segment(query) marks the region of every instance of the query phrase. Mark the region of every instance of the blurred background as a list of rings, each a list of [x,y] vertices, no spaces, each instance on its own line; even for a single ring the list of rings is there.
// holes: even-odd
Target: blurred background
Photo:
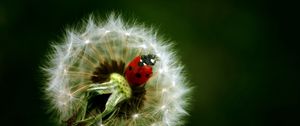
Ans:
[[[195,1],[187,0],[183,1],[177,0],[147,0],[142,2],[138,0],[127,1],[75,0],[50,0],[46,1],[34,0],[0,0],[0,78],[1,113],[0,126],[50,126],[54,125],[46,112],[48,103],[42,100],[42,88],[44,79],[39,67],[45,63],[45,59],[50,49],[51,42],[60,42],[65,32],[65,28],[78,25],[85,18],[92,14],[105,18],[112,10],[121,13],[126,20],[134,19],[149,26],[153,26],[159,29],[158,33],[164,37],[175,42],[175,47],[186,69],[187,75],[194,90],[190,115],[186,119],[186,126],[257,126],[278,125],[287,126],[300,124],[299,97],[299,70],[297,66],[299,62],[298,47],[295,43],[299,32],[290,32],[290,28],[296,31],[295,24],[300,23],[295,20],[298,16],[292,14],[296,9],[293,4],[271,1],[248,0],[244,1],[234,0],[203,0]],[[295,16],[290,20],[289,15]]]

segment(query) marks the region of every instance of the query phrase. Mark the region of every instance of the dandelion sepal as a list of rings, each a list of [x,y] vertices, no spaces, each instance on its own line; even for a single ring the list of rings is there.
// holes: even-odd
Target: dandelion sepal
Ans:
[[[110,114],[109,118],[115,114],[116,109],[115,107],[121,102],[130,98],[131,96],[131,88],[130,86],[124,77],[124,76],[121,75],[116,73],[112,73],[110,76],[110,81],[99,84],[91,84],[87,90],[88,92],[86,93],[90,93],[92,94],[94,92],[97,94],[89,95],[89,97],[93,97],[97,95],[110,94],[111,94],[107,102],[106,103],[104,111],[99,113],[96,117],[90,117],[90,118],[77,121],[76,120],[76,124],[83,123],[89,124],[93,124],[98,121]],[[86,98],[89,99],[91,98]]]

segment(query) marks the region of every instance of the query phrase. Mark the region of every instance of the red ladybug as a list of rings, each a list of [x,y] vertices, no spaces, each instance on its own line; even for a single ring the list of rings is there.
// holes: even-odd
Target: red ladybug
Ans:
[[[140,86],[145,84],[152,75],[152,66],[155,65],[157,58],[156,56],[152,54],[147,54],[149,55],[143,55],[135,57],[128,65],[126,69],[125,70],[125,77],[129,84],[133,86]]]

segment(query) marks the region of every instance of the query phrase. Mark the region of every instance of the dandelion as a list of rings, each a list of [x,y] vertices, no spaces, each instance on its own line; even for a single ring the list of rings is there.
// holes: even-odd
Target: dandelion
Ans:
[[[48,79],[47,85],[45,87],[45,93],[51,104],[51,110],[55,115],[57,122],[61,125],[73,126],[92,125],[105,126],[116,125],[120,126],[124,125],[143,126],[170,126],[183,124],[182,117],[188,114],[186,110],[189,98],[188,94],[190,90],[183,74],[183,67],[176,58],[175,52],[171,49],[172,45],[159,39],[153,31],[142,26],[134,26],[125,24],[119,17],[112,15],[107,20],[102,23],[95,23],[92,18],[89,19],[84,29],[76,31],[74,30],[68,32],[65,38],[65,42],[53,46],[54,50],[50,57],[49,63],[45,69]],[[135,71],[143,72],[141,74]]]

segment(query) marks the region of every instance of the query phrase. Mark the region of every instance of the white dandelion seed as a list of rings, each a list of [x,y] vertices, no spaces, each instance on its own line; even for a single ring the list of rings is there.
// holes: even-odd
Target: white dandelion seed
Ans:
[[[183,124],[182,117],[187,115],[186,108],[188,104],[190,87],[188,88],[186,80],[183,74],[183,66],[177,61],[175,53],[172,49],[171,44],[163,41],[157,37],[153,30],[145,28],[142,26],[135,26],[125,25],[120,18],[111,15],[107,21],[99,24],[95,24],[91,17],[84,31],[69,31],[66,36],[64,44],[54,45],[54,51],[51,55],[49,65],[45,68],[48,78],[48,82],[45,89],[45,93],[51,104],[51,110],[55,112],[57,116],[58,123],[66,125],[91,125],[96,124],[100,126],[105,126],[116,125],[120,126],[125,125],[134,125],[139,126],[144,125],[171,126]],[[129,85],[124,76],[125,67],[136,57],[142,55],[147,55],[152,54],[158,57],[158,62],[152,58],[148,61],[153,64],[153,76],[149,79],[144,86],[136,87]],[[148,65],[143,60],[140,60],[144,67]]]

